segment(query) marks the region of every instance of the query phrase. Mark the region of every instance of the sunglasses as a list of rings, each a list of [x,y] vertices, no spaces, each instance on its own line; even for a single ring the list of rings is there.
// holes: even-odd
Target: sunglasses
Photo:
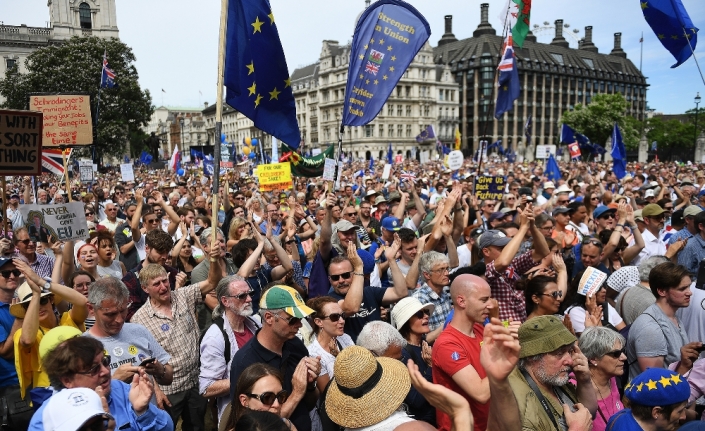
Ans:
[[[620,355],[626,355],[626,348],[623,348],[619,350],[615,350],[605,353],[605,355],[609,356],[615,359],[618,359],[622,356]]]
[[[286,390],[283,390],[278,393],[270,392],[265,392],[261,394],[256,394],[248,393],[246,394],[248,397],[258,399],[262,404],[267,405],[272,405],[276,399],[280,404],[284,404],[288,398],[289,394]]]
[[[0,271],[0,276],[1,274],[3,278],[8,279],[10,278],[10,275],[12,275],[17,278],[21,276],[21,271],[17,269],[13,269],[15,270],[10,270]]]
[[[562,291],[554,291],[550,293],[541,293],[536,295],[539,296],[550,296],[555,299],[557,299],[562,298],[563,294]]]
[[[287,322],[289,326],[294,326],[300,323],[302,319],[297,317],[291,316],[293,317],[284,317],[277,314],[273,314],[276,318],[281,319]]]
[[[37,242],[32,239],[26,239],[22,240],[19,240],[16,242],[24,244],[25,246],[29,245],[30,242],[36,243]]]
[[[223,295],[227,297],[235,298],[240,301],[244,300],[246,297],[251,296],[254,292],[254,290],[248,290],[250,291],[246,292],[236,295]]]
[[[79,374],[93,376],[97,375],[99,373],[101,366],[103,366],[107,368],[109,368],[111,361],[111,355],[107,355],[103,357],[99,363],[93,365],[88,371],[82,372],[77,372],[77,374]]]
[[[600,215],[602,216],[598,217],[600,219],[613,219],[615,218],[615,214],[611,213],[607,213],[609,214]]]
[[[94,214],[94,212],[89,212],[85,213],[86,218],[87,217],[95,215]]]
[[[50,295],[47,296],[41,297],[40,302],[40,306],[44,306],[48,304],[50,301]],[[24,309],[26,310],[28,307],[30,303],[31,302],[27,302],[21,304]]]
[[[341,277],[346,280],[351,278],[351,272],[344,272],[344,273],[333,275],[329,275],[329,278],[333,281],[338,281]]]
[[[422,309],[418,311],[413,315],[417,318],[420,319],[421,319],[425,316],[430,316],[430,311],[427,309]]]
[[[156,219],[153,219],[149,220],[145,220],[146,223],[157,223],[158,220]]]
[[[320,317],[321,320],[329,319],[332,322],[337,322],[341,319],[345,320],[346,318],[345,314],[343,313],[332,313],[331,315],[325,316]]]
[[[599,197],[593,197],[592,196],[591,201],[594,200],[599,200]]]
[[[585,238],[582,242],[583,246],[584,245],[590,244],[598,247],[603,247],[603,245],[600,241],[593,239],[589,238]]]

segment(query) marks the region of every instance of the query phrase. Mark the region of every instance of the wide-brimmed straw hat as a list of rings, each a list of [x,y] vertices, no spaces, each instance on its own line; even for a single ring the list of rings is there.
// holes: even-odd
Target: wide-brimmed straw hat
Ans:
[[[20,301],[10,306],[10,313],[17,318],[24,318],[26,311],[22,305],[27,304],[31,301],[32,297],[32,290],[26,281],[17,289],[16,295],[19,300]],[[54,295],[54,305],[62,301],[61,297],[51,292],[45,292],[40,294],[42,298],[50,295]]]
[[[351,346],[342,350],[336,359],[334,367],[334,378],[328,389],[325,401],[326,411],[331,420],[341,426],[348,428],[357,428],[369,426],[380,422],[388,417],[400,407],[411,386],[408,370],[402,362],[395,359],[383,357],[375,358],[369,350],[359,346]]]

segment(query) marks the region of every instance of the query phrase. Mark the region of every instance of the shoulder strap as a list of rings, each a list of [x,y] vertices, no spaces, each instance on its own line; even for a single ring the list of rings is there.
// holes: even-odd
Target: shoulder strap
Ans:
[[[556,430],[560,429],[554,417],[548,402],[546,400],[542,393],[532,378],[526,370],[519,368],[520,371],[524,377],[527,382],[529,386],[535,394],[543,408],[545,412],[553,424]]]
[[[223,336],[225,346],[224,351],[224,355],[226,363],[229,363],[231,355],[231,349],[229,337],[224,329],[224,321],[223,317],[219,317],[215,319],[214,318],[213,322],[220,330]]]

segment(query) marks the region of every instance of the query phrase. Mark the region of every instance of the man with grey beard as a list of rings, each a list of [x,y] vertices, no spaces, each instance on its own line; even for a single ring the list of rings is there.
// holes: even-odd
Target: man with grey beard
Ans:
[[[518,401],[523,430],[554,430],[559,431],[591,429],[593,417],[597,411],[597,399],[592,385],[588,362],[576,343],[576,337],[570,333],[559,319],[551,314],[530,319],[521,325],[518,335],[521,347],[518,366],[509,377],[509,382]],[[569,384],[569,376],[573,371],[578,385]]]
[[[207,398],[216,397],[219,422],[225,408],[230,401],[230,377],[231,361],[237,351],[247,343],[261,326],[259,316],[249,317],[253,314],[251,291],[248,284],[240,277],[236,275],[231,275],[220,280],[215,291],[218,303],[213,312],[213,323],[203,336],[200,346],[200,362],[199,391],[201,395]]]

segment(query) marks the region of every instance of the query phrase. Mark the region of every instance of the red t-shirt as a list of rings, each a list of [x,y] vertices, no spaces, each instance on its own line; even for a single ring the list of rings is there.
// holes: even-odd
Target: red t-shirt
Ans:
[[[241,333],[234,331],[233,332],[235,336],[238,347],[238,349],[242,348],[254,335],[247,327],[242,328],[245,329]]]
[[[484,332],[484,328],[480,323],[473,326],[475,338],[469,337],[450,325],[443,331],[434,344],[432,353],[433,375],[433,381],[462,395],[468,400],[475,422],[474,431],[486,431],[489,412],[489,402],[483,404],[473,399],[453,381],[452,376],[467,366],[472,366],[481,378],[486,378],[486,373],[480,363],[480,350]],[[437,421],[438,429],[442,431],[449,431],[451,427],[451,419],[438,409],[437,414]]]

